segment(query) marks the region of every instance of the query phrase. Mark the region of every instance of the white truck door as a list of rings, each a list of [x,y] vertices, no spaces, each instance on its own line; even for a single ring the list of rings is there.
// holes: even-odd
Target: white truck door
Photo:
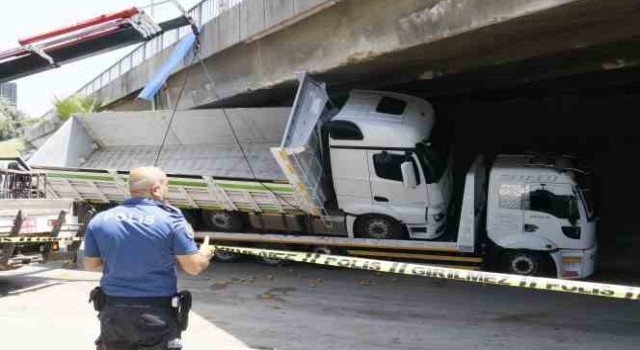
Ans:
[[[368,210],[372,202],[367,155],[366,151],[358,149],[336,149],[331,150],[331,165],[332,169],[341,169],[333,172],[333,183],[339,207],[348,213],[362,213],[363,207]]]
[[[403,180],[401,170],[401,164],[407,160],[407,156],[404,151],[368,150],[369,173],[371,184],[371,191],[372,201],[374,208],[379,208],[380,213],[390,211],[407,224],[424,224],[427,204],[427,189],[421,169],[419,168],[417,160],[413,154],[409,155],[409,159],[413,164],[418,182],[416,188],[406,188],[403,184]]]
[[[526,185],[523,207],[523,213],[524,217],[522,230],[524,234],[531,234],[540,236],[548,239],[552,241],[561,249],[579,249],[583,247],[579,223],[579,216],[573,223],[570,216],[578,214],[577,201],[571,185],[567,184],[556,184],[530,183]]]

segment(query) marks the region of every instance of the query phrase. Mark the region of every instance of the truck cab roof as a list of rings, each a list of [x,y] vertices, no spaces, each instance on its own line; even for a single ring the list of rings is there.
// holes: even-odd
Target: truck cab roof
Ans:
[[[338,114],[334,116],[329,126],[331,141],[331,146],[343,146],[385,148],[414,148],[417,143],[429,138],[435,122],[434,111],[430,103],[420,98],[397,93],[376,91],[353,90],[346,103]]]
[[[495,160],[491,169],[490,179],[504,181],[508,179],[512,181],[560,183],[565,183],[576,184],[574,172],[582,172],[577,167],[574,161],[570,158],[562,156],[555,156],[532,154],[526,154],[524,155],[498,155]]]

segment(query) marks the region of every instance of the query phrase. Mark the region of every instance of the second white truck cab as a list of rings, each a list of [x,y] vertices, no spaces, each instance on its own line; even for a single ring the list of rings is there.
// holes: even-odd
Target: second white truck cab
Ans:
[[[553,263],[560,277],[572,278],[591,275],[594,271],[596,247],[596,220],[589,193],[591,189],[586,186],[585,173],[575,167],[572,160],[562,156],[528,155],[498,155],[490,170],[487,209],[487,234],[489,239],[504,250],[502,261],[503,269],[519,274],[534,274],[546,263]],[[545,261],[547,257],[553,258],[553,262]]]

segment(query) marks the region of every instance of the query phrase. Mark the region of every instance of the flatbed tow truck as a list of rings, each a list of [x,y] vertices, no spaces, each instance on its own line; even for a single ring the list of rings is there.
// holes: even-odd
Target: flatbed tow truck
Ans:
[[[52,199],[46,198],[46,175],[41,172],[33,171],[19,158],[1,158],[0,163],[0,270],[13,269],[24,265],[43,262],[50,259],[72,258],[80,239],[77,235],[81,227],[74,212],[74,203],[72,199]]]
[[[583,278],[593,274],[595,251],[595,215],[589,201],[588,175],[568,157],[540,155],[497,155],[489,166],[481,154],[454,182],[452,153],[443,133],[439,131],[431,104],[413,96],[377,91],[353,91],[343,108],[332,108],[323,85],[303,75],[293,108],[246,108],[178,111],[158,163],[169,175],[169,202],[180,207],[202,236],[212,236],[215,241],[240,246],[345,254],[401,260],[405,259],[477,269],[499,270],[522,275],[548,275],[561,278]],[[168,120],[172,111],[146,112],[107,112],[71,117],[29,160],[32,167],[47,174],[51,198],[71,198],[106,208],[127,198],[128,169],[155,163],[166,126],[157,120]],[[237,254],[219,251],[218,260],[234,261]],[[261,257],[267,263],[279,263],[279,259]]]

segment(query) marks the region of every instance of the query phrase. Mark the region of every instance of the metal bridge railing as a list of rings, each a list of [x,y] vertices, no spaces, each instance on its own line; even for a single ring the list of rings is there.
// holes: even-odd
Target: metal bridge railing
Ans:
[[[184,27],[166,32],[155,38],[141,44],[98,76],[90,81],[72,95],[90,95],[120,77],[156,54],[171,46],[192,31],[189,27]],[[207,23],[217,17],[222,13],[237,6],[245,0],[203,0],[186,12],[200,25]],[[43,115],[43,119],[50,120],[55,117],[55,112],[52,110]]]
[[[183,27],[165,33],[140,45],[131,52],[81,88],[75,94],[80,94],[89,95],[93,93],[129,71],[151,57],[174,44],[189,33],[191,29],[187,27]],[[188,13],[197,23],[202,24],[206,23],[217,17],[222,13],[242,3],[245,0],[203,0],[188,11]]]

